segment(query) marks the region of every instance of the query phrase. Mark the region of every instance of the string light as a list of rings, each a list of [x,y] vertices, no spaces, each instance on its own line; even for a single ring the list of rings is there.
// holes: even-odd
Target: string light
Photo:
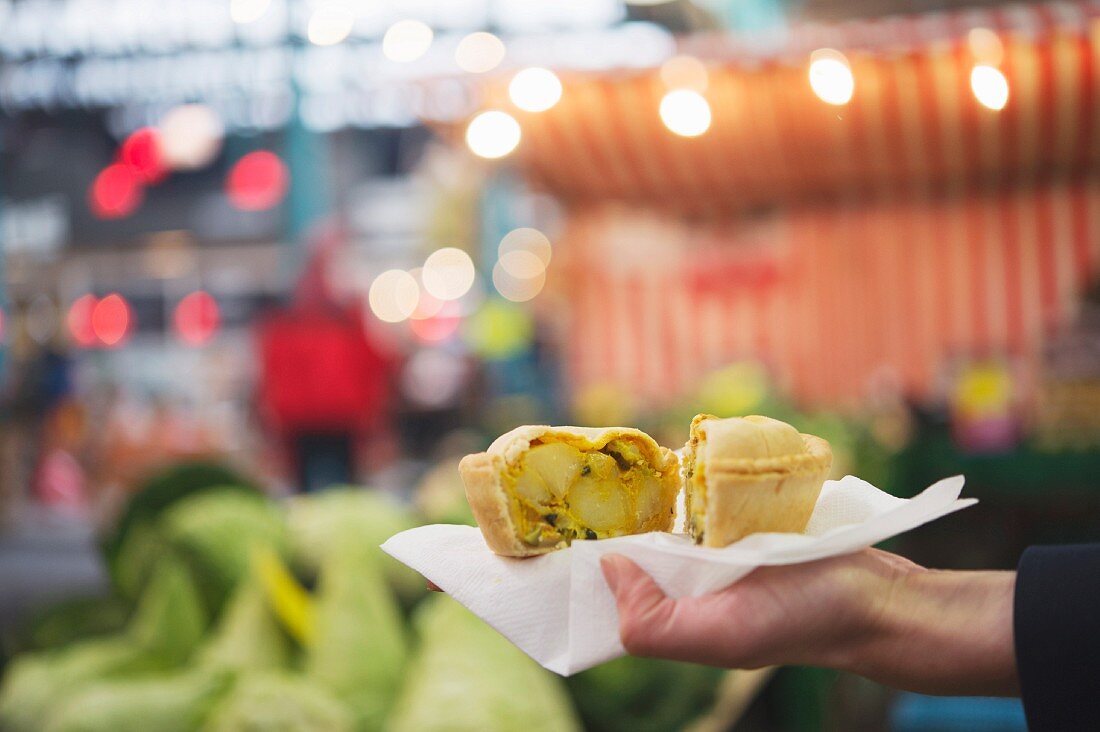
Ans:
[[[990,110],[999,111],[1006,106],[1009,96],[1009,87],[1007,79],[1001,71],[995,67],[984,65],[977,65],[972,69],[970,81],[972,90],[978,102]]]
[[[186,295],[177,305],[174,312],[174,325],[180,340],[189,345],[198,346],[207,342],[216,334],[220,321],[220,314],[217,302],[210,293],[199,290]]]
[[[708,84],[708,74],[705,65],[698,59],[691,56],[679,55],[668,59],[661,65],[660,74],[663,83],[670,89],[688,89],[701,93],[705,92]]]
[[[422,22],[415,20],[402,20],[391,25],[383,37],[382,46],[383,53],[388,59],[398,62],[406,63],[414,61],[423,56],[431,46],[433,35],[431,28]]]
[[[123,218],[133,213],[141,203],[144,197],[142,185],[138,177],[130,167],[121,163],[115,163],[106,167],[96,176],[89,190],[88,201],[91,212],[97,217],[103,219],[114,219]]]
[[[513,302],[524,302],[532,299],[540,293],[546,283],[545,267],[541,268],[534,277],[517,277],[506,270],[502,260],[494,266],[492,277],[495,288],[504,298]],[[534,256],[523,252],[511,252],[508,257],[526,254],[537,261]]]
[[[289,186],[289,174],[286,166],[280,158],[272,152],[261,150],[247,154],[235,163],[228,174],[226,184],[226,193],[233,207],[246,211],[258,211],[270,209],[278,204],[284,198]]]
[[[355,20],[355,15],[351,6],[342,2],[329,1],[322,4],[315,9],[308,22],[307,31],[307,36],[310,42],[319,46],[326,46],[338,44],[349,36],[354,26]]]
[[[264,15],[270,6],[271,0],[231,0],[230,5],[230,16],[233,21],[239,24],[246,24],[256,21]]]
[[[712,117],[710,107],[706,99],[699,93],[686,89],[678,89],[666,93],[661,101],[659,111],[662,121],[669,130],[678,135],[686,137],[693,137],[701,135],[709,129]]]
[[[545,267],[550,264],[552,253],[552,247],[548,238],[541,232],[533,228],[523,227],[512,230],[504,236],[498,246],[498,257],[503,259],[509,252],[518,251],[529,252],[539,258]]]
[[[224,134],[224,128],[218,115],[208,106],[201,104],[187,104],[174,107],[161,118],[159,126],[159,150],[165,164],[171,168],[181,170],[194,170],[205,166],[212,162],[220,150]]]
[[[831,49],[820,49],[812,53],[808,74],[810,86],[816,96],[826,103],[839,106],[847,104],[853,98],[855,81],[847,58],[838,51]]]
[[[119,345],[128,333],[131,323],[131,315],[129,305],[123,297],[117,293],[112,293],[97,302],[92,310],[90,319],[92,331],[99,342],[108,347],[113,347]]]
[[[66,318],[66,322],[71,337],[78,346],[86,348],[90,347],[96,343],[97,338],[92,326],[92,314],[98,302],[97,298],[91,294],[86,294],[76,299],[71,305]]]
[[[495,68],[502,62],[506,52],[505,46],[501,39],[491,33],[483,32],[476,32],[467,35],[460,40],[455,51],[455,59],[458,66],[464,71],[471,73],[485,73]]]
[[[472,287],[476,274],[475,267],[469,255],[460,249],[452,247],[446,247],[433,252],[425,261],[421,275],[425,290],[434,297],[444,301],[456,300],[466,294]]]
[[[419,287],[414,277],[408,272],[398,269],[391,269],[382,273],[372,282],[368,294],[368,303],[371,310],[377,318],[385,322],[397,323],[408,319],[416,310],[420,295]]]
[[[505,112],[493,110],[480,113],[471,120],[466,131],[466,141],[469,148],[478,156],[491,159],[503,157],[513,151],[521,140],[521,129],[517,120]]]
[[[529,112],[540,112],[552,108],[560,99],[562,95],[562,84],[558,77],[550,70],[539,67],[531,67],[518,72],[509,83],[509,95],[513,103],[519,108]]]

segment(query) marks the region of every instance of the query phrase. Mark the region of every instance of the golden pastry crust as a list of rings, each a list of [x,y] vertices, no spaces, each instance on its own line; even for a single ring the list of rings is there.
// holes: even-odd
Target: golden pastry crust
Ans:
[[[516,519],[515,507],[505,485],[505,475],[510,468],[516,465],[535,443],[564,442],[584,451],[599,451],[614,439],[627,439],[638,447],[647,462],[659,474],[662,487],[662,501],[659,510],[644,527],[644,531],[669,531],[674,521],[675,498],[680,486],[678,457],[670,450],[659,445],[648,434],[632,428],[591,428],[564,426],[556,427],[538,425],[519,427],[501,436],[490,445],[486,452],[468,455],[460,461],[459,468],[470,506],[489,548],[496,554],[513,557],[526,557],[547,553],[566,546],[568,542],[564,539],[531,545],[522,538]]]
[[[686,479],[687,503],[689,507],[689,530],[695,539],[706,546],[721,547],[754,533],[767,532],[802,532],[808,522],[832,463],[832,453],[828,442],[813,435],[801,434],[788,424],[766,417],[753,416],[742,418],[720,419],[711,415],[698,415],[692,422],[686,461],[689,474]]]

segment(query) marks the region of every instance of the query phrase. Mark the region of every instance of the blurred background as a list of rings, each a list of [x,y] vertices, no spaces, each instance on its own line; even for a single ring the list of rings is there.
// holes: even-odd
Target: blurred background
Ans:
[[[1100,4],[1085,1],[1018,4],[945,0],[446,0],[0,0],[0,730],[617,730],[1024,729],[1018,702],[904,695],[855,677],[799,667],[742,673],[625,658],[564,681],[541,669],[445,597],[424,598],[423,583],[376,550],[391,533],[423,523],[470,521],[455,462],[519,423],[636,424],[672,448],[683,444],[692,414],[770,414],[832,441],[837,476],[852,472],[902,497],[958,472],[981,505],[895,540],[887,547],[940,568],[1011,568],[1029,543],[1100,540]]]

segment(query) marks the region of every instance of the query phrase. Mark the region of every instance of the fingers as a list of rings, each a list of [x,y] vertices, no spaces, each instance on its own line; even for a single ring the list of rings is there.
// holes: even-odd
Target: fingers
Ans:
[[[609,587],[614,595],[618,609],[621,641],[624,647],[630,654],[640,656],[668,656],[667,640],[671,629],[676,604],[674,600],[666,596],[652,578],[633,562],[621,555],[605,555],[601,560],[601,568]]]

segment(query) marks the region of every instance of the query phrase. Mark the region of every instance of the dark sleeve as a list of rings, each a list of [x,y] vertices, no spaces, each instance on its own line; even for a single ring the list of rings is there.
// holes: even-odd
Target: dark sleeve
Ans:
[[[1032,547],[1024,552],[1018,566],[1014,603],[1014,633],[1017,664],[1026,715],[1031,732],[1096,729],[1100,723],[1100,544]]]

